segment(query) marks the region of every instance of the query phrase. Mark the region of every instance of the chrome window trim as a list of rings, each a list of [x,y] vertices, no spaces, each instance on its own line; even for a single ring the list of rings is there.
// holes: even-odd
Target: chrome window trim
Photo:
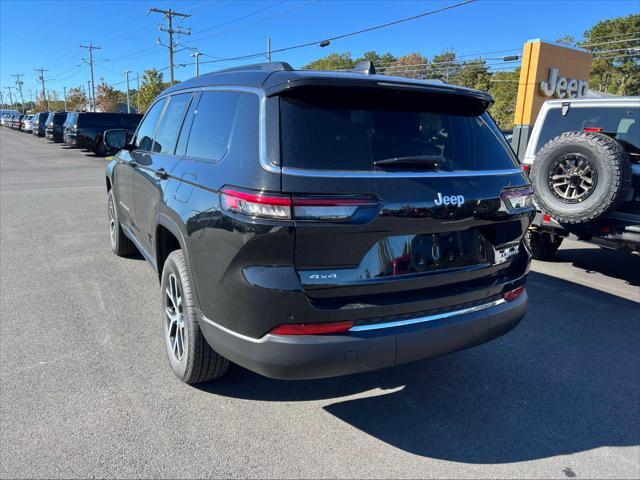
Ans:
[[[505,299],[499,299],[492,302],[485,304],[449,312],[427,316],[404,320],[365,325],[357,325],[351,328],[348,332],[356,332],[376,330],[395,327],[424,323],[437,320],[444,319],[480,311],[496,306],[507,303]]]
[[[362,171],[330,170],[304,169],[291,167],[282,167],[282,173],[288,175],[306,177],[354,178],[419,178],[432,177],[439,178],[492,176],[522,174],[522,170],[518,168],[494,170],[482,170],[474,171],[464,170],[447,172],[443,171],[411,172]]]

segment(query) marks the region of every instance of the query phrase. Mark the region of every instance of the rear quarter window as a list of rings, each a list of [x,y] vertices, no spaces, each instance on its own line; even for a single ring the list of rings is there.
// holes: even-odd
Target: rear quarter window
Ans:
[[[215,91],[203,91],[196,109],[194,113],[185,153],[187,157],[214,162],[220,161],[226,154],[228,150],[235,123],[239,98],[241,94],[237,92]]]

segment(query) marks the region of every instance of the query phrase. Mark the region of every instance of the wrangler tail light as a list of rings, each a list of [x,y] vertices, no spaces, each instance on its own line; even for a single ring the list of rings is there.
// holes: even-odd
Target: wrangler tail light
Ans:
[[[350,220],[360,207],[378,207],[378,203],[374,198],[343,196],[310,196],[273,194],[261,192],[254,192],[225,188],[221,194],[222,208],[228,211],[253,217],[289,220],[337,222]]]
[[[281,325],[273,329],[270,333],[277,335],[319,335],[340,333],[344,333],[354,326],[354,321],[343,321],[341,322],[318,323],[304,324],[287,324]]]

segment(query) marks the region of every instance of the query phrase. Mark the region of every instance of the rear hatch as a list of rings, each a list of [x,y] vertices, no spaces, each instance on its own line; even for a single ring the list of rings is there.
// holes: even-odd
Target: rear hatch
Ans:
[[[455,92],[414,92],[391,88],[378,89],[306,86],[280,95],[280,150],[283,192],[292,195],[296,228],[294,262],[307,296],[319,306],[338,307],[359,302],[374,303],[401,301],[406,297],[451,296],[471,288],[482,290],[496,283],[518,254],[531,210],[528,197],[518,195],[530,189],[507,144],[485,110],[487,103]]]

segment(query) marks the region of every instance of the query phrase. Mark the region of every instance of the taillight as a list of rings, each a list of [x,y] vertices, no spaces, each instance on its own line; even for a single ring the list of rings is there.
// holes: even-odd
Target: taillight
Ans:
[[[524,186],[520,187],[515,187],[502,190],[501,197],[507,207],[511,209],[518,209],[527,208],[532,205],[532,197],[534,192],[531,186]]]
[[[515,300],[525,293],[525,288],[524,286],[520,286],[515,289],[512,290],[507,292],[503,295],[504,300],[508,302],[514,301]]]
[[[270,333],[277,335],[317,335],[341,333],[345,333],[354,326],[354,321],[343,321],[341,322],[318,323],[304,324],[287,324],[281,325],[273,329]]]
[[[378,203],[374,198],[343,196],[311,196],[270,194],[262,192],[258,193],[226,188],[221,192],[221,201],[223,209],[236,213],[254,217],[288,220],[340,222],[351,219],[360,207],[378,207]]]
[[[522,164],[521,167],[524,173],[528,174],[530,171],[531,164]]]

